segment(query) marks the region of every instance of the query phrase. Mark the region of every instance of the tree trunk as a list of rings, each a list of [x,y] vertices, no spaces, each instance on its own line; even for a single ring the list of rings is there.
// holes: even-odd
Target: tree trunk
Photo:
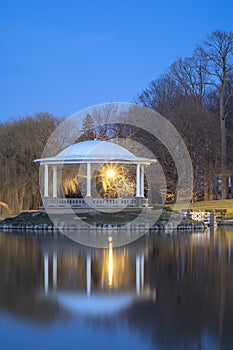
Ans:
[[[205,170],[204,175],[204,201],[208,201],[209,199],[209,174],[207,170]]]
[[[228,191],[227,174],[226,155],[226,128],[224,127],[222,128],[221,129],[221,164],[222,182],[222,199],[227,199],[228,195]]]
[[[225,113],[224,108],[224,102],[223,93],[221,93],[220,100],[220,116],[221,136],[221,172],[222,192],[222,199],[227,199],[228,192],[227,175],[227,162],[226,164],[227,156],[227,150],[226,131]]]

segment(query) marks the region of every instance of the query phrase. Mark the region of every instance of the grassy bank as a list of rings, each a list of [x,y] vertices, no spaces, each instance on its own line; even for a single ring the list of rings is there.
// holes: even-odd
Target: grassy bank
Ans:
[[[233,219],[233,199],[229,199],[225,200],[217,200],[207,201],[203,201],[192,203],[190,203],[189,208],[195,211],[200,210],[200,211],[211,210],[215,209],[216,210],[225,209],[227,210],[226,219]],[[184,206],[180,205],[178,205],[178,209],[180,212],[183,208],[184,210]],[[173,205],[166,205],[165,207],[173,209]]]
[[[190,209],[203,211],[207,209],[217,209],[215,210],[223,209],[227,209],[226,219],[233,219],[233,199],[229,199],[227,200],[216,200],[199,202],[191,203],[190,205]]]

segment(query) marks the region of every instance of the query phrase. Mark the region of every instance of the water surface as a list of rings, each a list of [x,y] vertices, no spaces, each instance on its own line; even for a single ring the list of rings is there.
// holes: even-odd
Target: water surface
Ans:
[[[127,246],[115,249],[92,249],[78,244],[64,237],[27,236],[0,233],[0,343],[1,349],[70,349],[190,349],[233,349],[233,230],[222,229],[212,233],[146,236]]]

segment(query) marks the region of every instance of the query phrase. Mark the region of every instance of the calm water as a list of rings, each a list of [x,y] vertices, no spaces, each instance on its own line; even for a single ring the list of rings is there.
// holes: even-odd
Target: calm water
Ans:
[[[99,349],[212,349],[233,349],[233,230],[222,230],[212,233],[146,237],[126,247],[115,249],[93,249],[82,246],[65,238],[51,238],[0,234],[0,345],[1,349]]]

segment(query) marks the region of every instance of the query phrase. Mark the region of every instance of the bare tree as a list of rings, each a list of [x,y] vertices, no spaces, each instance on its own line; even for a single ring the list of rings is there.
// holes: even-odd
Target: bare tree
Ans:
[[[138,98],[138,102],[159,112],[169,120],[173,124],[183,137],[191,156],[194,172],[194,200],[207,199],[213,199],[214,195],[214,185],[217,180],[218,174],[216,170],[218,162],[218,155],[217,151],[219,143],[219,138],[217,134],[210,130],[210,124],[215,130],[218,129],[216,114],[206,107],[206,100],[209,93],[209,87],[202,82],[207,81],[206,73],[201,71],[203,64],[202,59],[193,58],[179,59],[175,62],[167,69],[166,73],[150,83],[148,88],[144,90]],[[174,163],[163,150],[159,144],[156,145],[159,150],[159,160],[163,165],[169,187],[169,191],[174,193],[177,186],[176,181],[176,171],[174,168]]]
[[[218,94],[219,102],[219,115],[220,121],[221,143],[221,166],[222,188],[222,197],[223,199],[227,198],[227,143],[226,120],[228,113],[227,107],[230,100],[233,95],[233,88],[231,91],[227,91],[227,82],[229,74],[233,71],[233,32],[227,32],[219,30],[216,30],[209,35],[202,46],[198,46],[194,53],[195,57],[202,57],[203,64],[201,67],[202,71],[208,79],[202,83],[214,86]]]
[[[229,160],[227,168],[227,153],[230,149],[230,137],[231,133],[227,129],[231,123],[225,121],[231,118],[232,112],[231,111],[233,91],[232,77],[233,69],[233,33],[217,30],[210,34],[202,46],[197,46],[192,56],[184,59],[180,58],[170,66],[160,78],[153,81],[149,84],[148,88],[144,89],[138,97],[137,102],[151,108],[155,109],[170,120],[179,130],[183,136],[191,153],[194,165],[194,169],[197,173],[195,178],[202,188],[204,185],[205,198],[210,198],[214,196],[209,193],[209,188],[213,192],[214,183],[219,172],[222,178],[222,198],[228,198],[228,190]],[[217,173],[215,168],[218,168]]]

